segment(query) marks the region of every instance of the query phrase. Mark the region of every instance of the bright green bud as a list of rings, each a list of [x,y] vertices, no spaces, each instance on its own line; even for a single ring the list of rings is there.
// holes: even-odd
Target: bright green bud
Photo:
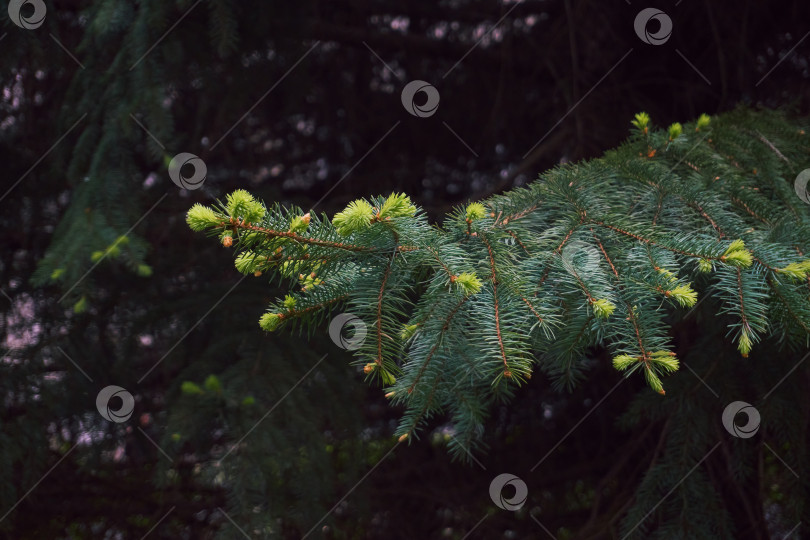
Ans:
[[[648,114],[644,112],[640,112],[635,115],[633,121],[632,119],[631,124],[640,130],[645,130],[649,124],[650,118]]]
[[[261,203],[257,202],[247,191],[239,189],[228,195],[226,199],[226,208],[230,217],[244,220],[246,222],[255,222],[260,220],[265,214],[265,210]]]
[[[296,216],[292,218],[289,230],[290,232],[299,233],[303,232],[307,229],[311,219],[309,212],[303,216]]]
[[[255,252],[251,251],[246,251],[239,254],[234,260],[235,268],[241,273],[246,275],[254,273],[256,270],[258,258]]]
[[[724,254],[727,254],[731,252],[740,250],[745,249],[744,241],[741,239],[737,239],[733,241],[732,242],[727,249]]]
[[[453,282],[457,284],[464,292],[466,296],[476,294],[481,290],[482,284],[481,282],[474,273],[463,273],[456,276]]]
[[[186,221],[190,228],[195,231],[201,231],[207,228],[219,226],[222,221],[212,209],[196,202],[187,213]]]
[[[83,296],[74,304],[73,308],[74,312],[78,314],[86,311],[89,306],[89,304],[85,296]]]
[[[740,335],[738,343],[738,349],[743,357],[747,357],[752,349],[753,344],[750,336],[747,331],[743,330]]]
[[[371,205],[362,198],[352,202],[341,212],[335,215],[332,222],[338,233],[344,237],[368,227],[373,216],[373,210]]]
[[[753,261],[752,256],[750,252],[746,250],[737,250],[739,251],[734,251],[725,255],[724,261],[733,266],[746,267],[750,267]]]
[[[205,388],[210,391],[218,393],[222,393],[222,388],[219,379],[215,375],[211,374],[206,379],[204,383]]]
[[[730,244],[723,256],[722,260],[727,263],[733,266],[749,267],[752,264],[753,260],[751,253],[747,250],[745,248],[743,240],[737,239]]]
[[[661,274],[668,277],[670,282],[676,281],[677,277],[670,271],[664,268],[659,268],[657,271]]]
[[[58,268],[53,271],[50,277],[51,281],[56,281],[64,274],[65,270],[65,269],[62,268]]]
[[[662,383],[659,377],[655,374],[651,368],[645,367],[644,371],[646,379],[651,388],[661,395],[665,394]]]
[[[713,267],[712,263],[710,260],[706,259],[700,259],[698,262],[698,270],[703,273],[708,273],[712,271]]]
[[[669,139],[673,140],[680,136],[682,132],[682,125],[676,122],[671,125],[668,129]]]
[[[120,249],[116,246],[118,245],[113,244],[106,249],[106,254],[113,258],[117,258],[120,254]]]
[[[697,298],[697,293],[693,290],[689,284],[684,285],[680,285],[666,292],[666,296],[673,298],[683,307],[690,307],[696,304]]]
[[[662,367],[665,370],[671,373],[677,371],[679,367],[679,363],[675,354],[669,351],[657,351],[651,354],[651,361]]]
[[[94,251],[91,255],[91,261],[93,262],[97,262],[101,260],[105,255],[105,253],[101,251]]]
[[[416,323],[411,325],[404,325],[402,330],[400,336],[403,341],[408,339],[413,336],[418,326]]]
[[[625,354],[614,357],[612,362],[615,369],[622,371],[626,370],[629,367],[637,362],[638,358]]]
[[[137,274],[142,277],[149,277],[153,274],[153,270],[150,265],[145,264],[139,264],[137,268]]]
[[[246,396],[242,401],[242,405],[245,406],[251,406],[255,404],[255,398],[252,396]]]
[[[810,260],[807,261],[792,263],[783,268],[777,270],[781,273],[796,281],[801,281],[805,279],[810,272]]]
[[[129,238],[125,235],[123,235],[118,237],[114,243],[114,245],[125,245],[129,243]]]
[[[705,114],[701,114],[698,119],[696,125],[696,131],[700,131],[704,130],[709,127],[711,119],[709,115]]]
[[[383,384],[387,386],[393,386],[397,380],[394,376],[384,369],[380,369],[380,374]]]
[[[384,219],[388,217],[392,218],[413,216],[416,212],[416,207],[412,204],[410,199],[407,195],[403,194],[392,193],[384,202],[381,207],[379,214],[379,219]]]
[[[296,298],[290,295],[285,295],[285,298],[283,302],[283,306],[287,309],[290,310],[294,309],[294,308],[296,304]]]
[[[615,305],[608,300],[604,299],[600,299],[592,302],[593,311],[597,318],[606,319],[611,315],[615,309]]]
[[[188,395],[201,395],[205,393],[202,388],[195,383],[190,381],[184,381],[181,385],[181,393]]]
[[[283,317],[282,314],[276,313],[266,313],[260,318],[259,325],[266,331],[271,332],[275,330],[280,326],[283,321]]]
[[[466,219],[471,221],[484,218],[486,215],[486,210],[483,204],[475,202],[468,205],[466,209]]]

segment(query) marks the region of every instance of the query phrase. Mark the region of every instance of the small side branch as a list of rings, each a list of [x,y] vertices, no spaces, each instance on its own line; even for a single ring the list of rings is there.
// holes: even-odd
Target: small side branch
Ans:
[[[491,270],[491,278],[493,286],[494,308],[496,331],[498,342],[504,367],[504,377],[511,377],[511,372],[508,366],[503,340],[500,327],[500,318],[498,297],[497,290],[497,283],[498,283],[494,257],[493,251],[491,245],[483,235],[480,236],[487,248]]]

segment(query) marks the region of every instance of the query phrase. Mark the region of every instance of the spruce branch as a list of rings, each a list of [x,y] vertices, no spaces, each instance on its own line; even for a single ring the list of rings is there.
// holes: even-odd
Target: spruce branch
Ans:
[[[584,377],[586,348],[599,345],[611,349],[614,368],[628,376],[639,371],[652,390],[665,395],[663,380],[680,367],[671,346],[670,325],[697,303],[698,295],[718,298],[719,311],[739,352],[745,357],[767,336],[794,347],[810,339],[810,258],[810,211],[792,198],[790,180],[810,159],[810,149],[799,126],[782,116],[742,109],[713,118],[701,114],[697,121],[656,129],[645,112],[634,116],[630,140],[596,160],[556,167],[532,184],[451,210],[440,225],[431,225],[407,195],[398,193],[353,201],[331,219],[294,208],[268,207],[240,189],[213,207],[194,204],[186,217],[191,229],[217,236],[233,250],[237,271],[269,276],[291,285],[293,291],[273,303],[259,321],[263,329],[273,331],[290,324],[310,328],[320,323],[333,307],[344,306],[371,326],[368,338],[353,353],[369,378],[382,382],[392,403],[406,406],[397,435],[408,440],[433,414],[450,413],[463,446],[476,444],[490,403],[510,397],[540,366],[558,388],[571,386]]]

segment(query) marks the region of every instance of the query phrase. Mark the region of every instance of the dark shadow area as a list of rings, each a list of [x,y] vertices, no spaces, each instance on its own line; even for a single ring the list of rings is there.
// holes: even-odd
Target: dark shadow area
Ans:
[[[256,324],[269,302],[285,293],[277,281],[237,273],[229,249],[188,229],[185,212],[195,203],[210,204],[241,187],[263,200],[331,216],[359,197],[404,192],[437,224],[456,207],[527,184],[559,164],[595,158],[629,138],[632,115],[645,110],[657,127],[747,107],[781,109],[796,119],[810,115],[810,2],[676,1],[468,0],[413,1],[29,0],[0,11],[0,161],[4,168],[0,191],[0,332],[4,336],[0,369],[0,530],[6,538],[83,538],[578,539],[622,538],[642,499],[654,502],[668,495],[645,484],[655,464],[689,448],[689,432],[672,431],[673,425],[716,430],[723,405],[690,369],[719,386],[725,375],[715,359],[737,353],[724,339],[725,324],[698,311],[673,329],[679,355],[696,360],[672,378],[667,394],[684,396],[662,418],[643,415],[647,401],[660,398],[637,380],[622,381],[602,348],[589,351],[584,378],[571,392],[557,390],[541,371],[510,402],[493,406],[483,440],[488,449],[466,461],[452,460],[447,449],[453,430],[447,418],[434,416],[419,438],[397,446],[394,433],[401,414],[328,335],[328,317],[313,331],[265,333]],[[724,492],[676,492],[638,535],[648,538],[803,538],[810,534],[810,471],[807,435],[770,449],[735,440],[710,455],[699,474],[726,488]],[[806,352],[772,350],[739,361],[750,380],[778,381]],[[528,502],[517,512],[498,509],[488,494],[494,476],[514,472],[529,486]],[[774,433],[810,418],[807,401],[784,399],[762,412],[774,418]],[[206,168],[202,185],[175,186],[167,171],[181,152],[200,158],[196,166],[178,169],[185,179]],[[657,6],[673,27],[664,40],[665,22],[650,20],[638,36],[633,24],[641,9]],[[809,363],[798,367],[784,387],[786,397],[807,388]],[[412,100],[402,98],[411,81],[425,81]],[[109,404],[97,403],[100,390],[109,390]]]

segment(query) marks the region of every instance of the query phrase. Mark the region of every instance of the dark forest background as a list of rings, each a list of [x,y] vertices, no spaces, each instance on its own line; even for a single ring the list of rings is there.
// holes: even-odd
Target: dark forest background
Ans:
[[[7,538],[142,538],[412,538],[618,538],[618,528],[659,448],[662,421],[629,428],[618,422],[644,383],[624,384],[595,409],[620,377],[599,350],[587,379],[571,393],[554,391],[543,377],[535,377],[513,402],[496,408],[485,436],[489,449],[470,463],[452,462],[446,451],[447,425],[438,417],[421,439],[391,451],[398,415],[322,328],[308,335],[261,332],[256,322],[270,300],[282,293],[264,278],[241,278],[227,249],[187,229],[184,214],[194,202],[209,203],[240,187],[263,199],[332,215],[356,197],[404,191],[436,221],[457,205],[525,184],[556,164],[598,156],[627,138],[633,114],[645,110],[659,127],[746,106],[786,109],[792,115],[807,115],[810,92],[810,5],[806,0],[677,2],[526,0],[519,2],[448,0],[425,2],[363,0],[287,1],[46,0],[46,20],[37,29],[22,29],[0,12],[0,162],[3,166],[0,194],[0,331],[4,337],[0,370],[0,531]],[[799,538],[801,533],[781,512],[779,489],[748,485],[730,489],[729,521],[735,538]],[[488,483],[501,472],[514,472],[529,484],[529,501],[520,513],[501,511],[489,500]],[[208,176],[199,190],[179,189],[167,176],[168,161],[182,151],[203,159]],[[655,5],[672,19],[672,36],[660,46],[643,43],[632,26],[639,10]],[[96,409],[96,395],[107,385],[119,385],[134,396],[134,415],[124,423],[106,421]],[[441,98],[436,114],[421,119],[406,112],[399,94],[412,79],[433,84]],[[695,322],[679,328],[686,342],[701,332]]]

